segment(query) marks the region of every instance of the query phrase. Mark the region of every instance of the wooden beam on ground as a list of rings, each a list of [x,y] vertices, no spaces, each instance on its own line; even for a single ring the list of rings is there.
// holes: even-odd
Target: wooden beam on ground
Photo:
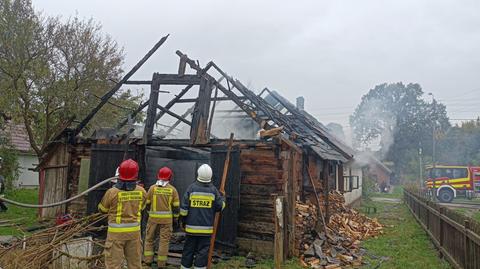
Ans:
[[[154,46],[127,74],[109,91],[101,97],[101,101],[82,121],[78,124],[73,133],[74,136],[78,135],[81,131],[90,121],[95,115],[108,101],[120,88],[146,61],[150,58],[167,39],[169,35],[162,37]]]

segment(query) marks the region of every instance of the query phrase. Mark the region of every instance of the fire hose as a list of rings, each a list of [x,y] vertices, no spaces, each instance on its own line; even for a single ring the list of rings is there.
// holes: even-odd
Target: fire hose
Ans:
[[[27,204],[18,202],[2,197],[0,197],[0,201],[15,205],[22,207],[31,208],[45,208],[59,206],[67,203],[77,199],[100,187],[101,186],[117,178],[118,177],[111,177],[109,178],[104,180],[100,182],[79,194],[76,195],[68,199],[61,201],[49,204],[38,205],[32,204]]]

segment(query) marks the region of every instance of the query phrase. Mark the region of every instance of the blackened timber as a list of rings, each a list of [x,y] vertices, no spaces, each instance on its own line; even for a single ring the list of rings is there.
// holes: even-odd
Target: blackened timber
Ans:
[[[131,113],[129,115],[132,119],[136,117],[137,114],[141,111],[149,104],[149,100],[147,100],[147,101],[143,103],[135,110]],[[128,117],[122,121],[117,125],[116,129],[117,131],[127,124],[128,122]]]
[[[129,80],[124,83],[126,85],[151,85],[152,83],[152,81],[150,80],[139,80],[131,81],[133,80]]]
[[[329,161],[327,160],[323,160],[324,163],[323,164],[324,169],[323,170],[323,180],[324,192],[325,202],[324,200],[325,206],[325,223],[328,223],[330,218],[329,205],[329,194],[330,188],[329,190],[330,168]]]
[[[190,103],[197,102],[198,100],[198,98],[184,98],[186,99],[181,99],[176,102],[178,103]],[[231,101],[231,99],[227,97],[219,97],[215,98],[211,98],[210,101]],[[245,97],[238,97],[240,101],[241,100],[247,100],[247,98]]]
[[[160,84],[165,85],[198,85],[200,82],[200,77],[197,75],[188,75],[168,74],[158,74],[158,79],[160,80]],[[123,84],[138,85],[149,85],[153,82],[151,81],[127,81]]]
[[[169,35],[163,37],[160,41],[156,43],[152,49],[128,72],[111,90],[101,97],[101,102],[83,119],[75,129],[73,133],[74,136],[78,135],[81,131],[90,121],[94,116],[122,86],[156,51],[167,39]]]
[[[159,93],[160,85],[159,81],[156,78],[157,74],[155,72],[153,75],[151,87],[149,103],[147,113],[145,126],[144,131],[144,140],[147,145],[149,140],[150,141],[153,135],[153,133],[155,122],[155,118],[157,109]]]
[[[186,65],[187,61],[186,63],[187,58],[185,57],[181,57],[179,63],[178,74],[181,75],[185,74],[186,69]]]
[[[269,117],[269,119],[278,121],[278,117],[274,118],[272,114],[273,109],[267,109],[268,105],[263,99],[250,92],[243,89],[238,89],[237,85],[239,84],[245,88],[244,86],[236,82],[212,62],[209,62],[206,68],[214,67],[221,75],[227,79],[227,83],[230,81],[234,87],[235,87],[249,100],[254,104],[257,110],[259,110]],[[269,128],[273,126],[268,125],[263,118],[258,117],[258,112],[253,109],[248,105],[240,100],[238,95],[233,93],[232,89],[227,89],[219,83],[212,77],[207,74],[206,76],[210,80],[212,80],[215,85],[219,89],[228,97],[234,102],[251,117],[263,128]],[[194,60],[188,59],[186,55],[179,51],[175,52],[178,56],[186,58],[186,62],[190,65],[190,67],[198,72],[202,70]],[[289,126],[287,122],[283,121],[281,125]],[[263,106],[258,104],[263,101]]]
[[[208,137],[210,135],[213,122],[214,115],[216,104],[216,100],[213,101],[213,103],[209,119],[207,133]],[[215,90],[214,99],[216,99],[218,95],[218,88],[215,88]]]
[[[209,135],[207,134],[209,111],[210,113],[210,102],[212,90],[213,86],[211,80],[207,79],[206,76],[202,76],[198,96],[198,101],[196,102],[192,120],[190,135],[190,140],[192,144],[205,144],[209,142]]]
[[[238,110],[232,109],[230,110],[217,110],[217,113],[244,113],[244,111],[242,110]]]
[[[183,97],[194,85],[188,85],[174,98],[165,105],[165,107],[167,110],[169,109]],[[165,112],[162,110],[155,118],[155,122],[159,122],[157,121],[167,112]]]
[[[181,120],[177,120],[166,132],[166,135],[164,136],[168,136],[182,121]],[[190,107],[181,117],[184,118],[188,117],[187,116],[193,112],[194,108],[194,106]]]
[[[160,105],[157,104],[156,107],[157,107],[164,112],[170,115],[187,124],[189,125],[193,124],[191,122],[187,120],[183,117],[175,113],[170,111],[164,107]]]

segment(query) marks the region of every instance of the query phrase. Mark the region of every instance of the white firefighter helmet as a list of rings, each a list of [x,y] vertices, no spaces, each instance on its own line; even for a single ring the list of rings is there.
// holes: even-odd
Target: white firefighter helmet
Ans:
[[[210,183],[211,181],[212,175],[212,171],[211,167],[207,164],[204,164],[200,166],[197,171],[197,179],[199,182],[206,183]]]

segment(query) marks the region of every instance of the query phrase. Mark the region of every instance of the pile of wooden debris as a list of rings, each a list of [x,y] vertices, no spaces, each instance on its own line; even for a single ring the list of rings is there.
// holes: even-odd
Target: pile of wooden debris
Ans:
[[[336,192],[329,193],[328,210],[330,217],[327,225],[323,226],[320,219],[317,218],[317,210],[315,205],[310,203],[304,204],[301,203],[297,204],[297,216],[301,218],[297,222],[297,227],[301,226],[304,231],[302,235],[298,234],[297,239],[300,243],[299,247],[300,255],[300,261],[304,267],[328,269],[343,268],[354,268],[362,266],[362,257],[364,254],[364,250],[360,248],[360,241],[370,237],[374,237],[382,233],[383,226],[375,219],[368,218],[355,210],[344,206],[344,198],[340,193]]]
[[[0,250],[0,267],[8,269],[33,268],[31,269],[50,268],[103,268],[103,256],[101,253],[104,247],[103,242],[92,238],[95,233],[106,229],[106,227],[99,224],[104,220],[106,215],[95,214],[85,218],[76,220],[72,220],[66,223],[42,230],[25,237],[13,240],[7,246],[3,246]]]

